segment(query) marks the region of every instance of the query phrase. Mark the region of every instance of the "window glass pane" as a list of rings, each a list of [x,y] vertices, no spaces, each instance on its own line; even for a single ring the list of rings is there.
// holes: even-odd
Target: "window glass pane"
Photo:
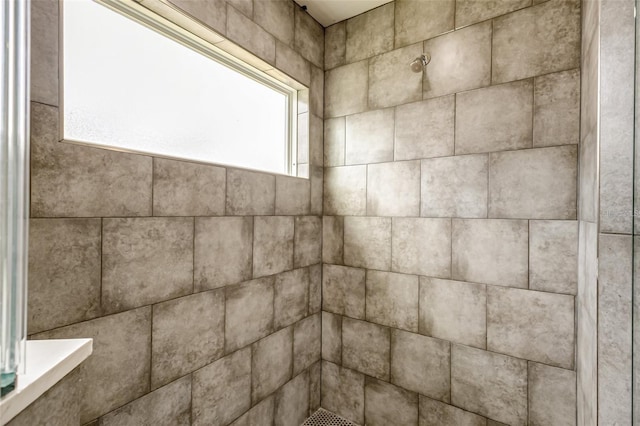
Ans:
[[[233,165],[287,174],[287,130],[288,96],[231,69],[91,0],[66,0],[64,7],[64,139],[186,159]]]

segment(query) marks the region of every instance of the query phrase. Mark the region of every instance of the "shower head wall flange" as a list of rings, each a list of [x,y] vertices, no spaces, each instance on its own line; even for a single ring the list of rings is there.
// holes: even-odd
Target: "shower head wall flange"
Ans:
[[[413,72],[417,73],[422,72],[427,65],[431,60],[431,56],[427,53],[423,53],[422,55],[416,58],[410,63],[410,67]]]

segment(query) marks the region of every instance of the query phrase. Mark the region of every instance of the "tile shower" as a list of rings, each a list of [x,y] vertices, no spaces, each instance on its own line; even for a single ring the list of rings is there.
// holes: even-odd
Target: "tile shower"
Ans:
[[[395,1],[324,29],[291,0],[176,0],[171,2],[210,28],[311,87],[309,99],[300,101],[309,123],[309,150],[300,150],[299,162],[309,164],[309,180],[264,174],[58,143],[58,6],[55,0],[34,0],[32,11],[32,190],[30,250],[29,334],[34,338],[93,337],[94,355],[9,424],[15,425],[229,425],[299,425],[320,406],[360,425],[585,425],[627,423],[606,400],[625,401],[605,367],[596,383],[597,310],[606,315],[608,306],[594,307],[597,241],[615,258],[632,247],[616,235],[598,237],[598,167],[606,171],[594,133],[608,118],[594,108],[599,87],[609,81],[593,44],[606,45],[606,16],[615,16],[625,1],[525,0],[494,2],[471,0]],[[425,52],[432,56],[423,73],[412,73],[408,63]],[[601,233],[619,234],[626,230],[602,223]],[[609,366],[620,363],[604,351]],[[601,274],[620,269],[603,265]]]

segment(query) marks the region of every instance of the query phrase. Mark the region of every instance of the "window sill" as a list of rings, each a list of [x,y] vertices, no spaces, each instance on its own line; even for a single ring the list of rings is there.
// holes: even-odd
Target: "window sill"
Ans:
[[[4,397],[0,402],[0,425],[4,425],[42,395],[76,367],[92,353],[93,339],[65,339],[63,340],[31,340],[26,342],[26,374],[19,375],[16,389]]]

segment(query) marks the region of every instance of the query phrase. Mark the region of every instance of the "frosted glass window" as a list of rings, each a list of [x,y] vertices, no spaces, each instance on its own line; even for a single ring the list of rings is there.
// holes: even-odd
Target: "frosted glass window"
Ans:
[[[64,83],[63,114],[63,136],[64,140],[100,145],[105,147],[220,164],[226,164],[284,174],[295,174],[291,138],[295,114],[295,90],[269,82],[269,77],[256,77],[257,69],[242,73],[225,65],[103,5],[90,0],[68,0],[63,3]]]

